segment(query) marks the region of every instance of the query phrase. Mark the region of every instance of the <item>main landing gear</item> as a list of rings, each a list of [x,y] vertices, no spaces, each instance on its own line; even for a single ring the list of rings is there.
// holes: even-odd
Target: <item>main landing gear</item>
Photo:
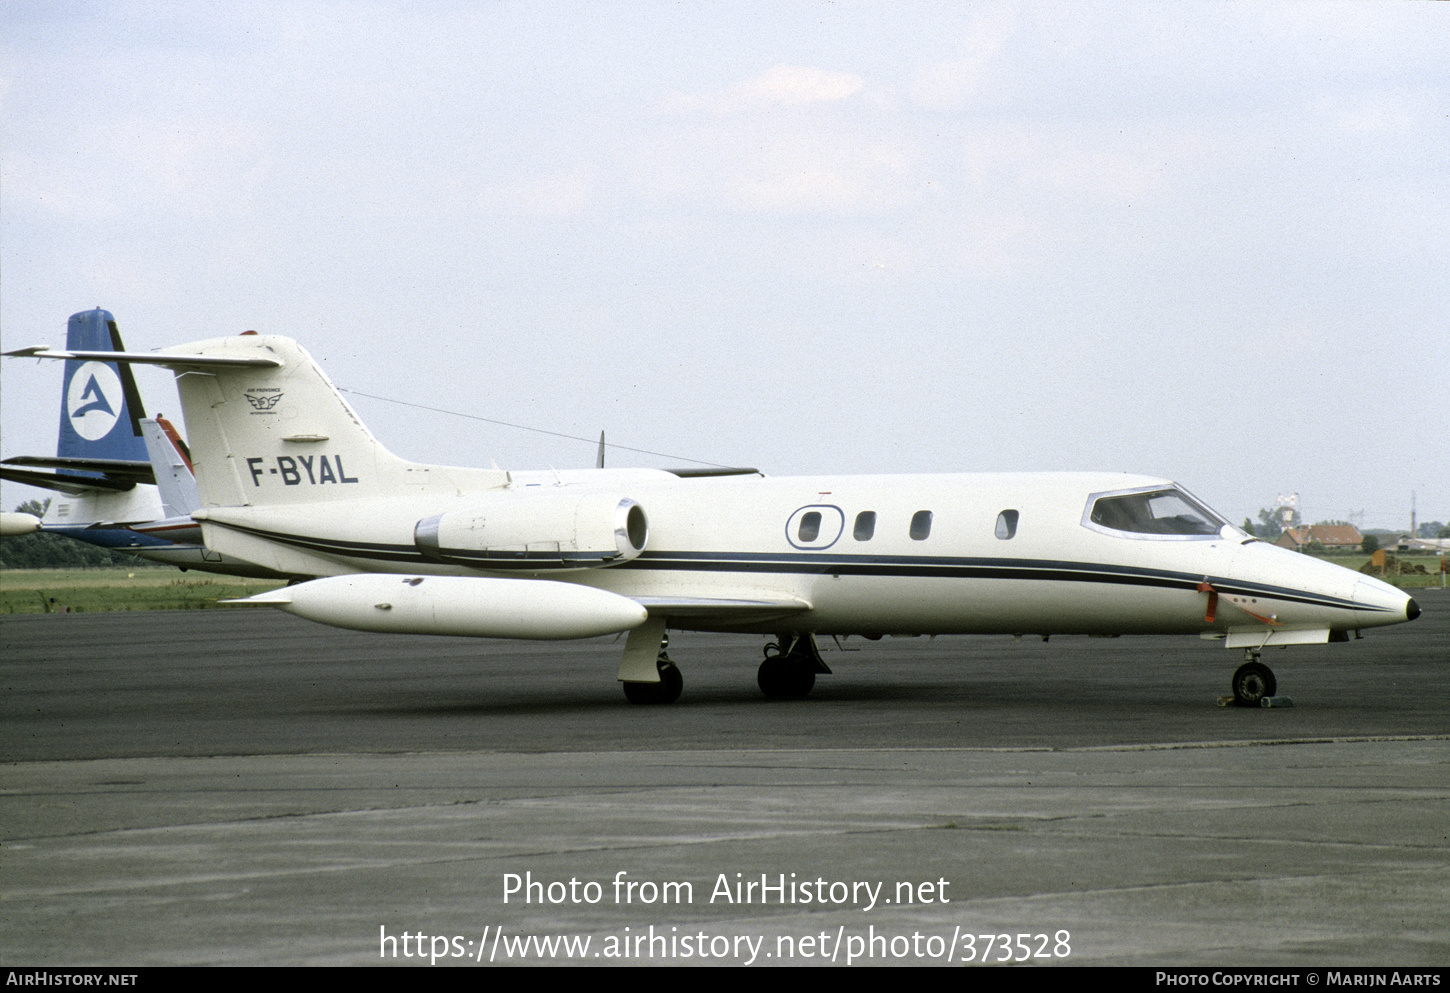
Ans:
[[[802,699],[808,696],[814,685],[817,673],[830,674],[830,670],[821,658],[811,633],[801,635],[787,634],[778,636],[778,641],[765,645],[765,657],[758,670],[758,685],[766,696],[773,699]]]
[[[652,617],[629,634],[618,676],[628,701],[635,704],[668,704],[680,699],[683,687],[682,674],[667,653],[668,638],[664,619]],[[765,647],[765,658],[758,669],[758,685],[766,696],[773,699],[802,699],[809,695],[818,673],[828,675],[831,671],[821,658],[812,634],[786,633]]]
[[[658,683],[630,682],[623,682],[624,691],[628,701],[635,704],[667,704],[675,702],[680,697],[683,687],[683,677],[662,646],[656,665],[660,679]]]
[[[678,668],[666,653],[668,638],[663,617],[650,617],[644,624],[629,633],[618,676],[623,685],[625,695],[629,702],[637,704],[669,704],[679,699],[683,688],[683,678]]]
[[[1260,707],[1262,698],[1274,696],[1277,688],[1276,679],[1270,668],[1259,661],[1259,652],[1255,649],[1246,649],[1245,654],[1246,661],[1236,671],[1232,679],[1232,686],[1234,705],[1242,707]]]

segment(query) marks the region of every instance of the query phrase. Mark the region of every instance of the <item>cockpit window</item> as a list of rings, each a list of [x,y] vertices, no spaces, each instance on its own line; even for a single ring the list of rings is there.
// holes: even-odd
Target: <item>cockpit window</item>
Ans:
[[[1138,536],[1172,538],[1218,537],[1227,522],[1180,489],[1169,487],[1114,494],[1094,494],[1090,499],[1083,523],[1095,529]]]

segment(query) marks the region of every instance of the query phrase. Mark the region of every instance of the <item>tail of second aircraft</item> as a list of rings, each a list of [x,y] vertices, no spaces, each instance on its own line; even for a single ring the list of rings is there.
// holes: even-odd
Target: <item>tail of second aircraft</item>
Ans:
[[[142,420],[142,426],[146,445],[165,517],[175,518],[188,516],[201,506],[189,450],[172,424],[159,414],[156,418]]]
[[[66,360],[62,396],[57,454],[60,458],[146,462],[148,457],[139,421],[146,416],[129,366],[112,362],[78,358]],[[123,352],[124,348],[114,317],[110,312],[100,308],[71,315],[67,330],[67,352]]]
[[[151,520],[161,509],[151,482],[151,472],[140,421],[146,416],[129,365],[108,359],[124,348],[112,313],[99,308],[71,315],[67,324],[67,351],[53,354],[66,358],[60,401],[59,432],[55,456],[17,456],[0,465],[0,478],[58,491],[61,495],[46,513],[46,522],[64,525]]]

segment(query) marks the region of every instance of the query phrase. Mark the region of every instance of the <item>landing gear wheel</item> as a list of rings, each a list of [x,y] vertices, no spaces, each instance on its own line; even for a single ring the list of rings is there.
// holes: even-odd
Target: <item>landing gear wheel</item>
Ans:
[[[773,655],[766,658],[759,667],[757,680],[760,689],[768,697],[774,699],[802,699],[809,695],[815,684],[815,672],[809,663],[789,656]]]
[[[1263,698],[1275,695],[1277,687],[1275,678],[1271,670],[1265,665],[1256,661],[1250,661],[1239,667],[1232,678],[1232,688],[1235,706],[1246,707],[1259,707]]]
[[[669,661],[662,661],[657,666],[660,677],[659,683],[633,682],[623,682],[624,693],[628,701],[635,704],[669,704],[679,699],[683,686],[683,678],[676,665]]]

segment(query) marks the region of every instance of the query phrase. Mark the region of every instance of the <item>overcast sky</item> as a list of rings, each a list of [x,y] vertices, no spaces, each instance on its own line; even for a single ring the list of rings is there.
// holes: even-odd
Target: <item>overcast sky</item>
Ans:
[[[0,15],[0,333],[5,348],[63,341],[68,314],[99,305],[114,312],[129,348],[144,350],[253,329],[296,337],[345,389],[647,449],[787,474],[1100,469],[1174,477],[1236,522],[1296,490],[1309,521],[1363,511],[1365,527],[1407,527],[1412,490],[1422,519],[1450,520],[1450,4],[620,3],[7,3]],[[521,468],[592,466],[594,446],[355,396],[352,403],[384,444],[412,460]],[[3,359],[2,456],[55,452],[61,366]],[[180,413],[167,372],[138,374],[150,410]],[[680,465],[681,461],[614,451],[609,465]],[[5,483],[6,510],[39,491]]]

